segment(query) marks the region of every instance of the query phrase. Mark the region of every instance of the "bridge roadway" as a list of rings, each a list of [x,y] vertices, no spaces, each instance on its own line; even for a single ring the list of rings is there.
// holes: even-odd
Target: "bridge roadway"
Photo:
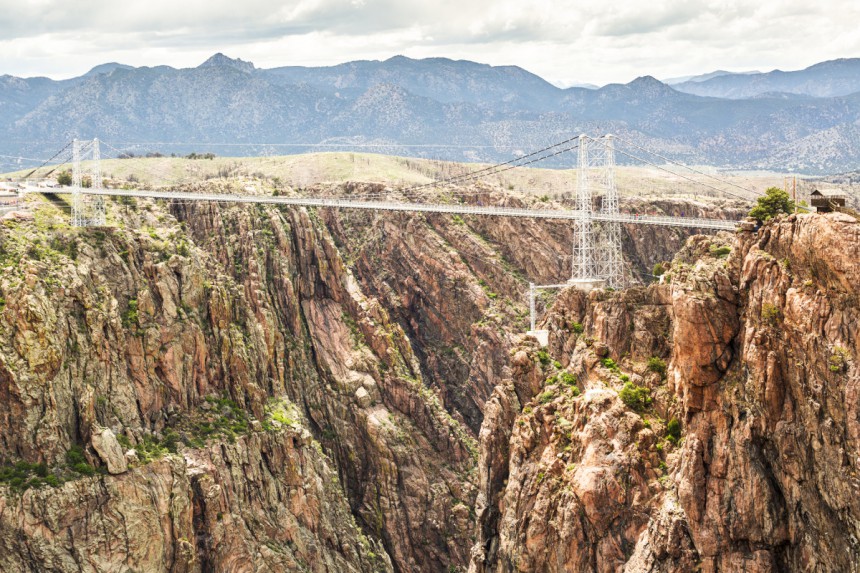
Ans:
[[[365,201],[356,199],[340,198],[290,197],[276,196],[196,193],[167,191],[107,189],[99,190],[85,189],[81,193],[89,195],[192,201],[267,204],[312,207],[343,208],[388,211],[441,213],[571,220],[583,219],[583,213],[577,210],[534,209],[494,206],[478,206],[461,204],[413,203],[386,201]],[[702,218],[638,215],[623,213],[612,214],[595,211],[584,215],[595,221],[612,221],[624,223],[720,230],[735,230],[738,221]],[[26,186],[25,191],[46,194],[72,194],[71,188],[50,188]]]

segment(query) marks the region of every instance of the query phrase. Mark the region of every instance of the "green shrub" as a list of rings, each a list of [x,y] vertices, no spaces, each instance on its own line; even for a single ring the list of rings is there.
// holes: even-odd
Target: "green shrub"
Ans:
[[[537,354],[537,356],[541,364],[544,366],[548,365],[550,363],[551,359],[550,355],[545,351],[544,350],[540,350]]]
[[[73,466],[79,463],[86,463],[86,459],[84,455],[83,450],[80,445],[73,445],[66,453],[66,461],[69,466]]]
[[[673,443],[677,443],[681,436],[681,427],[680,423],[677,418],[673,417],[668,423],[666,429],[666,438]]]
[[[545,404],[553,400],[555,393],[551,391],[546,391],[539,395],[538,400],[541,404]]]
[[[731,247],[727,246],[722,246],[710,245],[710,251],[712,255],[719,258],[723,258],[728,255],[732,251]]]
[[[57,174],[57,184],[64,186],[71,186],[73,182],[72,174],[68,171],[62,171]]]
[[[66,453],[66,460],[68,468],[75,472],[84,476],[90,476],[95,475],[96,469],[88,463],[84,455],[83,450],[80,445],[74,445]]]
[[[130,299],[128,303],[128,307],[122,316],[122,323],[125,328],[129,328],[131,326],[138,326],[139,322],[138,303],[136,299]]]
[[[577,378],[572,374],[568,372],[561,372],[558,377],[560,381],[564,384],[568,386],[575,386],[577,383]]]
[[[31,463],[21,460],[12,465],[0,466],[0,483],[4,483],[14,490],[21,491],[31,488],[37,488],[46,485],[56,486],[62,483],[57,476],[49,473],[49,469],[45,463]]]
[[[661,276],[666,272],[666,268],[664,266],[662,262],[657,262],[653,267],[652,271],[652,275],[657,277]]]
[[[91,476],[95,475],[96,471],[92,466],[85,462],[81,462],[73,465],[71,469],[80,474],[86,476]]]
[[[572,330],[577,334],[581,334],[584,330],[584,328],[582,324],[578,322],[576,322],[572,324]]]
[[[602,365],[608,369],[613,372],[618,372],[619,370],[617,363],[613,359],[609,358],[605,358],[601,360]]]
[[[652,356],[654,357],[649,358],[647,365],[648,370],[660,374],[661,376],[665,376],[667,369],[666,362],[657,356]]]
[[[649,388],[636,385],[631,382],[627,382],[619,393],[619,396],[625,405],[636,411],[642,411],[650,405],[652,401]]]

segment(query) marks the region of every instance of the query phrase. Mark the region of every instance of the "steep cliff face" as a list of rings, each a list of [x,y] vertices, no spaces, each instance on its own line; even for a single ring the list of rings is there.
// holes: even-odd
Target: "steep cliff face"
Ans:
[[[307,413],[308,420],[323,446],[334,459],[354,511],[365,528],[383,540],[398,570],[438,570],[467,561],[467,551],[461,540],[470,536],[470,514],[474,491],[471,478],[474,444],[463,427],[444,410],[436,396],[424,386],[411,342],[378,301],[365,296],[348,270],[324,227],[299,210],[236,210],[234,226],[224,226],[220,209],[209,206],[178,206],[178,217],[188,224],[190,236],[218,259],[233,266],[262,322],[270,319],[290,339],[282,356],[300,356],[298,370],[312,366],[310,372],[292,378],[285,386],[286,393]]]
[[[568,274],[569,226],[516,219],[363,213],[152,202],[108,203],[111,229],[72,230],[55,205],[33,199],[34,218],[3,221],[0,234],[0,569],[28,571],[284,571],[618,571],[849,570],[856,566],[856,490],[857,224],[842,216],[785,218],[754,234],[693,239],[674,261],[668,283],[614,293],[563,291],[545,318],[551,344],[545,351],[525,337],[527,281],[557,282]],[[636,227],[629,235],[628,255],[645,269],[670,256],[648,244],[673,244],[661,230]],[[655,205],[668,213],[693,206]],[[214,192],[230,183],[208,183]]]
[[[391,570],[391,565],[383,551],[362,535],[341,492],[335,472],[306,431],[287,429],[254,433],[237,438],[234,444],[222,443],[184,451],[113,476],[79,478],[57,488],[43,487],[0,498],[0,568],[4,571],[311,571],[326,572]]]
[[[167,571],[290,570],[441,570],[468,561],[474,442],[425,386],[409,340],[377,302],[364,296],[322,225],[303,211],[173,205],[173,215],[156,204],[110,205],[114,229],[72,230],[53,206],[36,206],[34,219],[5,221],[2,231],[3,263],[0,353],[0,409],[3,498],[2,537],[10,570],[121,570],[128,567]]]
[[[546,355],[525,339],[513,353],[511,380],[497,387],[487,405],[480,441],[478,513],[479,539],[473,548],[472,571],[853,571],[860,565],[858,540],[857,410],[860,292],[860,223],[837,214],[784,217],[754,234],[693,238],[674,261],[668,284],[616,293],[565,291],[545,321],[552,334]]]

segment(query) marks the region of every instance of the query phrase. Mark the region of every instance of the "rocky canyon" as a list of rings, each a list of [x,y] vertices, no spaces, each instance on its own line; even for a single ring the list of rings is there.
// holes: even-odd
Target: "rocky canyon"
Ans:
[[[841,213],[780,216],[756,230],[707,235],[635,225],[624,228],[625,260],[634,284],[624,290],[567,288],[539,299],[540,327],[550,332],[547,348],[528,335],[527,283],[560,283],[570,274],[570,225],[521,219],[122,199],[108,200],[108,227],[72,228],[65,199],[31,196],[25,212],[4,217],[0,230],[0,570],[12,572],[558,572],[846,572],[860,569],[860,221]],[[661,202],[649,208],[740,219],[745,205]],[[493,201],[527,206],[539,199],[482,189]],[[233,182],[216,180],[186,185],[188,189],[231,193]],[[314,192],[372,192],[381,184],[353,183]],[[661,261],[667,270],[659,282],[646,275]]]

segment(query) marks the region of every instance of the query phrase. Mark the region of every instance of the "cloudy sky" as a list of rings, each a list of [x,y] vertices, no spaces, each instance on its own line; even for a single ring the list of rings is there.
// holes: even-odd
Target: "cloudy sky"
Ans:
[[[832,0],[817,3],[804,0],[609,0],[586,2],[579,0],[284,0],[129,0],[0,0],[0,74],[62,78],[81,74],[100,63],[115,61],[136,66],[165,64],[177,67],[194,67],[216,52],[250,61],[263,68],[291,65],[329,65],[357,59],[384,59],[400,54],[412,57],[448,57],[498,65],[517,64],[557,84],[626,82],[646,73],[662,79],[723,69],[735,71],[803,68],[820,61],[842,57],[860,57],[860,3],[856,0]]]

